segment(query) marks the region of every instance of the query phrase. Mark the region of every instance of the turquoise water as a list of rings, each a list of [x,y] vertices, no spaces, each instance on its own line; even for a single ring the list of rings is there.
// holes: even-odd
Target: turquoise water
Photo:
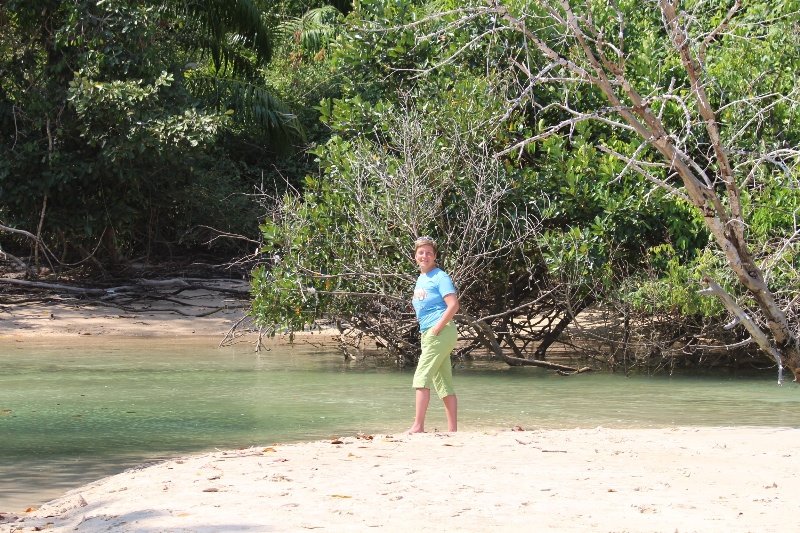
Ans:
[[[410,425],[413,408],[410,372],[368,362],[345,362],[338,352],[309,347],[279,347],[257,355],[248,344],[219,349],[141,340],[123,347],[29,346],[0,345],[0,510],[15,511],[50,500],[77,486],[142,463],[185,453],[368,433],[402,432]],[[614,427],[655,427],[677,425],[726,425],[799,426],[800,390],[793,384],[777,387],[774,373],[751,376],[709,375],[702,377],[629,377],[599,373],[564,377],[536,368],[512,368],[492,363],[459,364],[455,372],[460,404],[460,430],[521,426],[526,429],[609,426]],[[426,429],[430,431],[446,426],[440,402],[432,402]]]

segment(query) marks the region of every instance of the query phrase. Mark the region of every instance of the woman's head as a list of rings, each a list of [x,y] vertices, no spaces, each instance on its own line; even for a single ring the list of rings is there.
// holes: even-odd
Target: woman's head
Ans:
[[[430,237],[425,236],[417,239],[414,244],[415,248],[414,253],[414,258],[422,273],[426,273],[432,270],[436,265],[436,261],[438,250],[435,240]]]
[[[414,241],[414,250],[415,254],[420,247],[425,246],[430,246],[434,252],[434,256],[438,254],[438,247],[436,241],[431,237],[427,236],[423,236],[418,238]]]

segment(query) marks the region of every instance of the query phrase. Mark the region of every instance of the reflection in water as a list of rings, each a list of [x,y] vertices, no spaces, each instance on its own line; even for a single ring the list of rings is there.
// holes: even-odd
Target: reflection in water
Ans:
[[[0,510],[16,510],[45,501],[80,485],[139,464],[184,453],[367,433],[390,433],[405,430],[412,418],[411,372],[364,363],[346,363],[338,353],[308,348],[275,348],[258,356],[248,345],[222,349],[165,345],[165,341],[141,341],[133,347],[82,347],[37,348],[0,345],[3,371],[0,375]],[[456,381],[460,402],[460,430],[521,426],[526,429],[608,426],[623,427],[649,427],[679,425],[737,425],[796,426],[800,398],[794,384],[776,387],[773,373],[748,377],[631,377],[596,373],[563,377],[535,368],[514,368],[488,363],[470,363],[456,367]],[[442,407],[433,403],[426,426],[431,430],[446,426]]]

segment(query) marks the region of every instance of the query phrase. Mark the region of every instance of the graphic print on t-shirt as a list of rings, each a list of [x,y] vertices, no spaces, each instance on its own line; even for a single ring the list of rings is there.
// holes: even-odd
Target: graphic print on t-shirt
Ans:
[[[424,300],[427,295],[426,289],[419,287],[415,288],[414,295],[414,299],[422,301],[423,300]]]

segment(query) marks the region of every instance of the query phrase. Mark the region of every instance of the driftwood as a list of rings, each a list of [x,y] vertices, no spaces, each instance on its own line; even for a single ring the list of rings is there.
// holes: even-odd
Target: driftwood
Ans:
[[[208,290],[245,296],[249,294],[249,288],[236,289],[214,286],[211,282],[215,280],[203,280],[199,282],[195,279],[189,278],[179,278],[160,280],[139,279],[136,283],[104,288],[90,288],[65,284],[42,282],[0,277],[0,285],[13,285],[27,288],[83,294],[95,296],[112,296],[124,293],[148,291],[148,290],[175,289],[179,292],[183,290]]]
[[[236,308],[245,308],[249,306],[249,285],[242,281],[242,287],[220,286],[219,281],[231,282],[225,280],[186,278],[176,278],[159,280],[141,279],[132,283],[110,287],[89,287],[58,283],[24,280],[0,277],[0,290],[5,288],[7,292],[17,289],[23,289],[26,293],[23,299],[13,298],[0,302],[7,305],[20,305],[52,299],[53,295],[66,294],[72,295],[86,303],[92,302],[115,307],[128,312],[139,312],[150,307],[153,302],[166,302],[172,305],[166,311],[184,316],[199,317],[209,316],[225,309]],[[181,307],[209,307],[177,298],[183,291],[202,290],[214,293],[230,295],[236,301],[201,312],[184,312]],[[40,291],[45,294],[39,298],[30,297],[32,291]]]
[[[39,249],[45,251],[44,255],[50,265],[51,270],[54,268],[50,258],[54,256],[53,255],[42,240],[39,235],[35,235],[27,231],[0,224],[0,232],[4,232],[23,236],[24,237],[33,241],[35,245],[35,253],[36,259],[33,265],[38,264],[38,257]],[[22,266],[24,270],[30,269],[31,265],[26,264],[20,259],[4,252],[3,255],[9,258],[19,266]],[[41,232],[41,220],[40,222],[39,234]],[[46,195],[45,197],[45,206],[46,204]],[[44,216],[44,210],[41,215]]]
[[[103,296],[107,294],[107,290],[105,289],[78,287],[68,285],[24,280],[9,278],[0,278],[0,285],[8,285],[32,289],[72,293],[93,296]]]
[[[0,255],[3,259],[8,260],[15,264],[21,271],[27,271],[30,269],[29,265],[19,258],[5,251],[0,248]]]

